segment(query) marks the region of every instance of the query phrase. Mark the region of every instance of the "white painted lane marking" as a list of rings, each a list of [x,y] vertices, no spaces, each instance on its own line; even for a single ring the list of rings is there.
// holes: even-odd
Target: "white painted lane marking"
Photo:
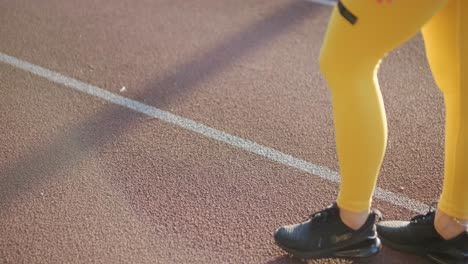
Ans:
[[[333,0],[305,0],[303,1],[308,2],[320,4],[329,6],[333,6],[335,5],[337,1]]]
[[[147,115],[200,134],[204,136],[239,148],[285,165],[292,167],[335,183],[339,183],[339,174],[329,168],[317,165],[251,141],[237,137],[194,121],[159,109],[115,94],[100,88],[63,75],[58,73],[2,53],[0,53],[0,61],[48,80],[99,98],[135,111]],[[374,196],[379,199],[390,203],[419,213],[423,213],[427,211],[428,206],[416,200],[387,191],[377,186]]]

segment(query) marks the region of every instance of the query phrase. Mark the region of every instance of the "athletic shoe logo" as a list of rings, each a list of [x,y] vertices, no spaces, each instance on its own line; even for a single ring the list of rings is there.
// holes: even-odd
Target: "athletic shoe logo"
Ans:
[[[343,234],[335,236],[332,237],[332,240],[334,243],[338,243],[343,241],[346,240],[350,239],[352,237],[352,233],[347,233]]]

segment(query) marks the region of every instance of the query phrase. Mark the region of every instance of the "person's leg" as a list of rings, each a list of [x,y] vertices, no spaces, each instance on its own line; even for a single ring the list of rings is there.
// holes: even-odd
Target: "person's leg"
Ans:
[[[427,256],[439,263],[468,263],[468,231],[462,222],[468,218],[468,165],[465,161],[468,157],[468,50],[468,3],[464,0],[449,0],[447,5],[424,26],[423,31],[427,55],[435,80],[443,93],[445,101],[446,109],[445,173],[443,190],[437,211],[429,210],[428,214],[415,216],[409,221],[387,221],[378,223],[378,233],[384,244],[399,250]]]
[[[286,251],[300,258],[334,257],[363,257],[377,253],[380,249],[380,240],[377,238],[375,224],[378,213],[369,211],[371,199],[385,150],[386,140],[386,119],[376,74],[378,63],[385,54],[411,37],[443,6],[446,0],[411,0],[387,2],[381,4],[376,0],[343,0],[333,11],[320,56],[320,66],[332,93],[337,149],[340,164],[341,182],[337,206],[330,207],[315,214],[305,222],[294,225],[284,226],[275,231],[274,237],[277,244]]]
[[[354,25],[346,19],[347,11],[341,11],[338,7],[333,13],[327,34],[324,41],[320,57],[320,66],[332,92],[337,151],[339,160],[341,179],[340,190],[337,202],[341,210],[342,220],[349,226],[355,229],[359,228],[366,220],[377,178],[385,151],[387,135],[386,118],[382,99],[377,78],[377,72],[379,61],[390,51],[417,33],[424,24],[445,4],[446,0],[418,0],[385,2],[381,4],[374,0],[343,0],[343,6],[357,18]]]
[[[446,239],[451,239],[467,229],[452,218],[457,218],[464,222],[468,220],[468,99],[468,2],[461,0],[450,0],[446,7],[425,25],[423,32],[428,60],[432,70],[435,81],[443,93],[446,107],[445,168],[444,186],[435,218],[435,229]]]

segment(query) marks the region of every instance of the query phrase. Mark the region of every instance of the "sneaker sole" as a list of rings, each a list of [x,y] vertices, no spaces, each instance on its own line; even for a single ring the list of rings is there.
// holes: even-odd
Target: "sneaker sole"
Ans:
[[[379,238],[376,237],[351,246],[340,248],[331,248],[313,251],[300,251],[289,248],[282,245],[282,244],[275,240],[276,244],[285,251],[295,257],[302,259],[314,259],[334,257],[341,258],[363,258],[372,256],[380,252],[382,246]]]
[[[447,257],[440,254],[438,254],[432,253],[422,248],[420,248],[408,247],[400,244],[394,243],[381,237],[382,241],[382,243],[386,246],[387,246],[396,250],[402,251],[413,254],[426,257],[433,261],[434,263],[441,264],[468,264],[468,259],[464,259],[464,260],[459,259],[447,258]]]

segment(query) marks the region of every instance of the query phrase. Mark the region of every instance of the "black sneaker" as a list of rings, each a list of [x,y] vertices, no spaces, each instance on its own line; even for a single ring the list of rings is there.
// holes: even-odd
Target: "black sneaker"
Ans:
[[[419,215],[412,218],[411,221],[387,221],[379,223],[377,226],[378,233],[384,245],[398,250],[429,257],[436,263],[445,264],[468,264],[468,232],[465,232],[452,239],[448,240],[443,239],[434,228],[435,211],[430,210],[426,215]]]
[[[309,259],[333,257],[347,258],[366,257],[376,254],[381,250],[381,243],[377,236],[375,222],[381,219],[381,214],[377,211],[372,211],[366,222],[360,229],[356,231],[346,226],[341,220],[339,213],[339,209],[335,203],[334,205],[314,214],[305,222],[298,224],[281,227],[275,231],[274,236],[277,245],[293,256],[302,259]]]

